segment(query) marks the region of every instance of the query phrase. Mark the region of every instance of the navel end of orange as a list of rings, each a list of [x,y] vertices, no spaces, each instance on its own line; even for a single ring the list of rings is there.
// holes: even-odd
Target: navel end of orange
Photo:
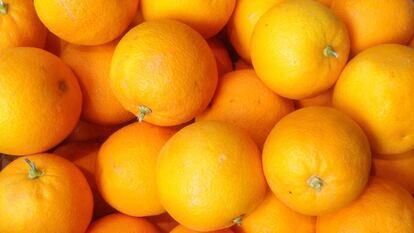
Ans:
[[[8,9],[8,5],[7,4],[2,1],[4,0],[0,0],[0,14],[7,14]]]
[[[308,180],[307,182],[310,187],[314,189],[318,192],[320,192],[321,191],[324,184],[323,180],[320,177],[316,176],[311,176]]]
[[[242,224],[243,219],[244,215],[241,215],[233,219],[233,223],[238,226],[241,226]]]
[[[142,122],[147,114],[149,114],[153,111],[150,108],[144,105],[139,105],[138,108],[138,114],[137,116],[138,122]]]
[[[35,179],[36,179],[42,176],[43,175],[43,171],[39,170],[34,162],[28,159],[24,159],[24,161],[30,166],[29,175],[28,173],[28,178],[32,180]]]
[[[328,57],[337,58],[339,57],[337,52],[332,48],[333,47],[329,45],[325,47],[323,51],[324,56]]]

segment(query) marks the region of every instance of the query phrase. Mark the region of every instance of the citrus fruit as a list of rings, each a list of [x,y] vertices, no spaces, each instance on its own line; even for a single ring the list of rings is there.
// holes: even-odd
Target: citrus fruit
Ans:
[[[171,231],[169,232],[171,233],[199,233],[199,231],[195,231],[187,228],[181,225],[180,225],[176,227]],[[229,229],[222,229],[224,230],[210,231],[207,233],[233,233],[233,231]]]
[[[316,96],[304,99],[298,100],[295,101],[295,105],[299,108],[302,108],[312,106],[332,106],[332,102],[333,88],[332,88],[327,91],[323,92]]]
[[[86,233],[114,233],[118,232],[127,233],[160,233],[160,231],[152,224],[148,221],[142,218],[138,218],[118,213],[109,215],[97,220],[91,224]]]
[[[147,217],[147,219],[159,228],[163,232],[168,233],[172,230],[177,226],[180,224],[174,220],[168,213],[162,213],[164,214],[153,216],[151,216]]]
[[[220,39],[216,38],[212,38],[207,41],[209,46],[211,49],[216,60],[217,66],[218,75],[221,77],[223,75],[233,70],[233,67],[231,59],[229,54],[225,45]]]

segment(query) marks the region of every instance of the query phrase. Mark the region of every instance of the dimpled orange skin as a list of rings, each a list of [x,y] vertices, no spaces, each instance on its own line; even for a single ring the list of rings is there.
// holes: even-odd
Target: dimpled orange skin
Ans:
[[[208,45],[201,35],[186,25],[176,21],[168,20],[143,22],[129,31],[120,41],[113,56],[111,68],[111,85],[114,93],[125,108],[140,117],[140,105],[150,109],[143,119],[148,122],[156,125],[165,126],[178,125],[189,121],[204,110],[213,96],[218,81],[216,63],[212,52]]]
[[[160,231],[152,224],[149,221],[142,218],[138,218],[125,215],[118,213],[109,215],[97,220],[93,223],[91,225],[85,233],[114,233],[118,232],[127,233],[160,233]]]
[[[250,214],[244,217],[241,225],[233,227],[234,231],[237,233],[291,233],[315,233],[315,225],[316,219],[315,217],[307,216],[295,212],[286,206],[276,198],[272,192],[268,192],[264,201]]]
[[[302,108],[312,106],[332,106],[332,102],[333,88],[330,89],[314,97],[312,97],[295,101],[295,105],[299,108]]]
[[[139,0],[119,0],[115,1],[99,0],[34,0],[35,9],[42,23],[52,32],[64,40],[74,44],[87,45],[97,45],[109,42],[121,35],[127,28],[134,18]]]
[[[309,98],[327,90],[334,84],[347,61],[349,52],[349,40],[346,28],[340,20],[326,7],[312,0],[293,0],[279,3],[259,19],[253,34],[251,44],[251,53],[253,66],[258,75],[268,87],[281,96],[293,99]]]
[[[264,171],[269,187],[282,202],[297,212],[308,215],[323,215],[340,209],[348,205],[361,194],[369,178],[371,163],[370,145],[362,130],[357,124],[344,114],[332,108],[326,107],[308,107],[296,111],[288,115],[278,122],[267,138],[263,151],[263,163]]]
[[[333,105],[353,118],[362,127],[369,138],[373,149],[378,154],[397,154],[406,152],[414,149],[414,124],[413,120],[414,110],[414,103],[412,100],[412,91],[414,88],[414,49],[407,46],[392,44],[385,44],[370,48],[360,53],[349,62],[340,77],[335,87],[333,97]]]
[[[2,93],[0,97],[0,120],[0,153],[19,155],[32,154],[46,151],[61,142],[73,129],[78,121],[81,109],[82,99],[82,95],[76,78],[68,66],[63,63],[60,59],[45,51],[35,48],[22,47],[3,49],[0,53],[0,93]]]
[[[375,177],[372,177],[363,194],[357,200],[347,207],[332,214],[318,217],[316,227],[316,233],[338,233],[359,232],[363,233],[367,232],[384,233],[414,233],[414,201],[411,195],[405,190],[399,186],[387,180]]]
[[[5,233],[20,233],[29,231],[35,233],[84,233],[88,226],[92,216],[93,206],[93,199],[91,191],[85,178],[79,169],[72,163],[58,156],[51,154],[38,154],[26,157],[21,157],[8,165],[0,174],[0,217],[0,232]],[[35,179],[29,179],[30,166],[23,159],[28,159],[36,164],[37,168],[43,172],[41,176]]]
[[[260,17],[264,15],[270,8],[285,0],[257,0],[253,1],[249,0],[238,0],[235,7],[234,11],[227,25],[227,34],[232,45],[237,52],[243,59],[249,63],[251,63],[250,48],[251,38],[255,27]]]
[[[187,228],[181,225],[179,225],[171,231],[168,233],[200,233],[199,231],[195,231]],[[207,233],[232,233],[234,232],[230,229],[222,229],[224,230],[210,231]]]
[[[66,46],[61,53],[60,57],[65,63],[69,65],[78,78],[83,94],[83,101],[82,118],[93,123],[104,125],[112,125],[124,123],[134,118],[133,114],[124,109],[120,102],[116,98],[110,86],[110,66],[113,53],[118,42],[116,41],[104,45],[96,46],[81,46],[70,44]]]
[[[335,13],[346,25],[351,39],[351,54],[355,55],[364,50],[370,47],[386,43],[393,43],[408,44],[412,37],[414,32],[414,3],[410,0],[384,0],[380,1],[372,0],[333,0],[331,8]]]
[[[219,77],[233,70],[233,65],[229,54],[227,50],[226,46],[220,39],[216,38],[212,38],[207,41],[207,42],[213,53],[216,60],[218,73]]]
[[[105,141],[100,150],[96,165],[96,177],[98,187],[102,196],[109,204],[120,212],[133,216],[140,217],[155,215],[165,212],[157,196],[156,185],[155,172],[158,154],[165,142],[173,135],[175,131],[169,128],[164,128],[144,123],[137,122],[124,127],[113,134]]]
[[[34,47],[43,48],[45,43],[47,31],[37,16],[34,8],[33,1],[11,0],[4,0],[3,2],[7,8],[6,12],[0,11],[0,50],[5,48],[16,47]],[[0,8],[2,8],[1,4]]]
[[[67,159],[77,165],[83,173],[87,180],[92,191],[94,199],[94,218],[98,218],[114,212],[116,211],[108,205],[102,198],[97,188],[95,177],[95,168],[96,160],[98,153],[101,144],[92,142],[74,142],[72,143],[65,144],[56,148],[53,153]]]
[[[213,231],[227,228],[233,225],[242,215],[250,213],[262,200],[266,191],[266,184],[263,176],[259,150],[253,141],[246,133],[228,124],[214,121],[201,121],[190,125],[177,132],[164,146],[160,153],[157,168],[157,185],[161,202],[169,214],[181,224],[188,228],[199,231]]]
[[[237,0],[204,1],[206,0],[183,0],[179,1],[163,0],[141,0],[140,6],[144,20],[148,20],[173,19],[184,23],[190,26],[199,32],[204,38],[209,38],[217,34],[226,24],[232,13]]]
[[[254,70],[247,69],[238,71],[231,72],[222,77],[220,81],[214,97],[207,110],[202,114],[196,118],[196,121],[205,120],[217,120],[227,122],[243,129],[247,131],[261,149],[267,137],[274,125],[283,117],[294,110],[294,105],[292,101],[284,98],[277,95],[267,88],[257,76]]]

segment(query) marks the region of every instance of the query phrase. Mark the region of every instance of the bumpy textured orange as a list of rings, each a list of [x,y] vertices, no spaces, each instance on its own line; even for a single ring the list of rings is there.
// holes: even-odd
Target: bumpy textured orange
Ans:
[[[407,191],[395,184],[387,180],[373,177],[362,195],[354,202],[349,206],[332,214],[319,217],[317,218],[316,233],[335,233],[356,232],[395,233],[412,233],[414,230],[414,202],[413,198]]]
[[[268,135],[276,123],[283,117],[294,110],[294,105],[292,101],[279,96],[274,93],[263,84],[254,71],[255,70],[245,70],[235,71],[227,74],[220,79],[218,87],[214,97],[208,109],[202,114],[196,118],[197,121],[204,120],[217,120],[227,122],[243,129],[247,131],[261,149]]]
[[[165,211],[161,204],[157,195],[155,173],[156,165],[159,152],[167,140],[173,135],[175,131],[169,128],[164,128],[144,123],[135,122],[119,130],[110,136],[101,147],[97,160],[96,169],[96,178],[98,187],[104,199],[112,206],[120,212],[133,216],[141,217],[161,214]]]
[[[233,67],[231,59],[225,44],[219,39],[217,38],[212,38],[207,41],[207,42],[213,53],[216,60],[218,73],[219,77],[233,70]]]
[[[370,48],[362,52],[349,62],[340,77],[335,87],[333,97],[333,105],[346,113],[358,122],[368,136],[373,149],[377,154],[394,154],[403,153],[414,149],[414,101],[412,101],[412,95],[414,87],[414,49],[402,45],[392,44],[386,44]]]
[[[9,164],[0,174],[0,232],[5,233],[20,233],[29,231],[33,233],[84,233],[88,226],[92,216],[93,206],[93,199],[91,191],[87,181],[80,170],[72,163],[58,156],[51,154],[39,154],[26,157],[22,157]]]
[[[364,189],[369,177],[371,164],[370,146],[367,138],[360,127],[346,115],[335,109],[327,107],[308,107],[296,111],[283,118],[273,129],[266,141],[263,151],[263,161],[264,171],[268,184],[277,197],[285,204],[297,212],[308,215],[322,215],[338,210],[348,205],[358,197]]]
[[[206,41],[195,30],[180,22],[168,20],[145,22],[130,30],[120,41],[113,56],[111,68],[111,85],[114,93],[125,108],[136,115],[139,120],[144,120],[150,123],[163,126],[178,125],[189,121],[204,110],[213,96],[217,81],[217,69],[214,56]]]
[[[117,44],[117,41],[115,41],[104,45],[96,46],[79,46],[71,44],[65,46],[60,56],[65,63],[69,65],[78,78],[80,86],[83,92],[83,101],[82,118],[93,123],[104,125],[111,125],[123,123],[133,119],[134,115],[126,110],[116,98],[110,86],[110,66],[113,53]]]
[[[116,211],[108,205],[102,198],[97,188],[95,177],[95,168],[96,160],[98,153],[101,144],[92,142],[73,142],[71,143],[65,144],[55,149],[53,153],[67,159],[77,165],[83,173],[87,180],[92,191],[94,199],[94,218],[98,218],[114,212]]]
[[[227,228],[236,223],[240,222],[243,215],[250,213],[262,201],[266,191],[266,184],[263,176],[259,150],[253,141],[246,133],[228,124],[214,121],[201,121],[190,125],[177,132],[164,146],[160,153],[157,168],[157,185],[161,202],[169,214],[181,224],[188,228],[199,231],[213,231]]]
[[[380,44],[389,43],[395,43],[408,44],[414,33],[414,4],[412,0],[383,0],[379,1],[375,0],[333,0],[331,8],[336,14],[346,25],[350,35],[351,41],[351,53],[355,55],[363,50]]]
[[[332,102],[333,88],[332,88],[327,91],[323,92],[317,96],[299,100],[295,101],[295,105],[299,108],[302,108],[312,106],[332,106]]]
[[[294,99],[309,98],[329,89],[334,84],[347,61],[350,47],[347,31],[343,24],[328,8],[313,0],[290,0],[278,4],[261,17],[256,26],[251,40],[251,53],[253,66],[258,75],[270,89],[282,96]]]
[[[72,130],[75,126],[80,116],[82,99],[82,95],[76,78],[68,66],[63,63],[60,59],[45,51],[35,48],[21,47],[23,48],[10,48],[1,50],[0,55],[0,94],[0,106],[0,153],[19,155],[38,153],[43,152],[55,146],[63,140]]]
[[[87,45],[97,45],[109,42],[121,35],[127,28],[134,18],[139,0],[118,0],[114,1],[102,0],[34,0],[35,9],[40,19],[49,30],[64,40],[74,44]]]
[[[91,225],[85,233],[117,233],[115,232],[124,233],[160,233],[160,231],[152,224],[147,220],[143,218],[138,218],[125,215],[117,213],[119,214],[114,214],[108,215],[102,218],[97,220],[93,223]]]
[[[315,233],[315,226],[316,218],[314,217],[302,215],[292,210],[286,206],[275,197],[271,192],[268,193],[264,201],[250,214],[244,217],[240,226],[235,226],[234,229],[236,233],[280,233]]]
[[[200,233],[199,231],[195,231],[187,228],[181,225],[179,226],[178,226],[171,231],[169,232],[172,233]],[[230,229],[222,229],[224,230],[210,231],[207,233],[232,233],[234,232]]]
[[[180,224],[174,220],[168,213],[164,213],[164,214],[154,216],[150,216],[146,218],[155,225],[163,232],[168,233],[172,230],[177,226]]]
[[[178,1],[164,0],[141,0],[140,6],[144,19],[147,20],[172,19],[180,21],[190,26],[199,32],[206,38],[210,38],[216,34],[225,26],[233,11],[236,1],[237,0],[216,0],[212,1],[198,0],[182,0]]]

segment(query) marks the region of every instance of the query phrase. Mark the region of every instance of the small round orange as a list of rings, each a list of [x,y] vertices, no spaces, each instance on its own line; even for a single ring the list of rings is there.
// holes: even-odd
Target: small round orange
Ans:
[[[206,0],[183,0],[179,1],[163,0],[141,0],[140,6],[144,20],[150,20],[171,19],[179,21],[190,26],[196,30],[207,39],[217,34],[226,24],[232,13],[235,6],[236,0],[204,1]]]
[[[34,0],[34,4],[37,14],[42,22],[49,30],[60,38],[70,43],[84,45],[98,45],[110,42],[122,34],[127,28],[134,18],[139,1],[137,0],[119,0],[115,1],[99,0]]]
[[[131,29],[121,40],[117,46],[112,60],[111,71],[111,85],[114,93],[125,108],[136,115],[140,121],[144,120],[155,125],[166,126],[178,125],[189,121],[202,112],[207,106],[214,94],[218,79],[216,63],[213,54],[206,41],[192,28],[182,23],[171,20],[162,20],[145,22]]]
[[[113,133],[124,126],[123,124],[119,125],[109,126],[104,126],[91,123],[81,120],[80,119],[75,127],[75,128],[71,133],[65,140],[65,142],[102,142],[104,141]]]
[[[373,151],[377,154],[397,154],[406,152],[414,149],[414,101],[412,101],[412,91],[414,88],[414,49],[407,46],[395,44],[384,44],[367,49],[360,53],[349,62],[342,73],[335,87],[333,95],[333,105],[353,118],[362,127],[369,138]]]
[[[387,180],[373,177],[362,195],[349,206],[334,213],[318,217],[316,227],[316,232],[321,233],[370,232],[381,233],[410,233],[414,232],[414,199],[407,191],[395,184]]]
[[[1,171],[0,176],[0,232],[5,233],[20,233],[29,231],[35,233],[84,233],[88,226],[92,216],[93,206],[93,199],[90,187],[82,173],[74,164],[58,156],[51,154],[39,154],[16,159]]]
[[[195,231],[187,228],[181,225],[180,225],[176,227],[171,231],[168,233],[202,233],[199,231]],[[209,233],[232,233],[234,232],[230,229],[223,229],[222,230],[212,231],[207,232]]]
[[[126,110],[116,98],[110,86],[110,65],[113,54],[118,41],[115,41],[104,45],[92,46],[83,46],[70,44],[63,48],[60,57],[73,71],[78,78],[80,86],[83,92],[83,107],[81,117],[85,120],[102,125],[112,125],[124,123],[134,118],[134,115]]]
[[[225,45],[220,39],[216,38],[212,38],[207,41],[207,42],[213,53],[216,60],[217,65],[217,69],[219,77],[233,70],[233,65],[228,51]]]
[[[175,220],[167,213],[162,213],[164,214],[154,216],[150,216],[146,218],[155,225],[164,233],[168,233],[172,230],[177,226],[180,224]]]
[[[302,108],[312,106],[332,106],[332,102],[333,88],[332,88],[327,91],[323,92],[316,96],[304,99],[298,100],[295,101],[295,105],[299,108]]]
[[[170,215],[182,225],[188,228],[199,231],[213,231],[227,228],[240,221],[242,216],[251,212],[262,201],[266,191],[266,184],[262,170],[260,152],[254,142],[247,134],[235,127],[222,122],[212,121],[200,121],[185,127],[179,131],[165,144],[160,153],[157,168],[157,184],[159,196],[162,204]]]
[[[102,196],[109,204],[120,212],[132,216],[141,217],[161,214],[165,211],[158,197],[156,187],[156,165],[159,151],[168,139],[174,134],[174,130],[151,125],[146,123],[135,122],[122,128],[110,136],[104,143],[100,149],[96,164],[96,178],[98,187]]]
[[[55,56],[41,49],[25,47],[3,49],[0,53],[0,107],[0,153],[19,155],[32,154],[46,151],[61,142],[74,128],[80,116],[82,101],[82,94],[76,78],[68,66]]]
[[[294,112],[281,119],[272,130],[267,139],[263,151],[263,163],[264,171],[268,184],[277,197],[285,204],[297,212],[308,215],[322,215],[336,211],[348,205],[358,197],[364,189],[369,177],[371,164],[370,146],[367,138],[361,128],[350,118],[338,110],[327,107],[307,107]]]
[[[197,117],[195,121],[206,120],[217,120],[230,123],[247,131],[255,141],[261,149],[267,137],[274,125],[283,117],[294,110],[294,105],[292,101],[279,96],[266,87],[263,83],[257,76],[254,70],[246,69],[227,73],[220,81],[214,97],[211,103],[204,113]]]
[[[237,233],[289,233],[293,232],[298,233],[315,233],[315,228],[316,218],[314,217],[303,215],[296,212],[286,206],[276,198],[272,192],[268,192],[265,199],[251,214],[244,216],[240,226],[235,226],[233,230]]]
[[[309,98],[327,90],[334,85],[347,61],[350,47],[348,34],[344,25],[328,8],[313,0],[293,0],[282,2],[273,7],[259,19],[252,36],[251,45],[251,53],[253,66],[258,75],[271,90],[282,96],[293,99]]]
[[[114,214],[111,214],[97,220],[91,224],[86,233],[118,233],[116,232],[123,233],[160,233],[160,231],[152,224],[149,221],[142,218],[138,218],[118,213]]]
[[[414,34],[414,4],[412,0],[383,0],[379,1],[375,0],[333,0],[331,7],[332,11],[344,22],[348,29],[351,41],[351,54],[355,55],[364,50],[370,47],[386,43],[393,43],[408,44]]]

